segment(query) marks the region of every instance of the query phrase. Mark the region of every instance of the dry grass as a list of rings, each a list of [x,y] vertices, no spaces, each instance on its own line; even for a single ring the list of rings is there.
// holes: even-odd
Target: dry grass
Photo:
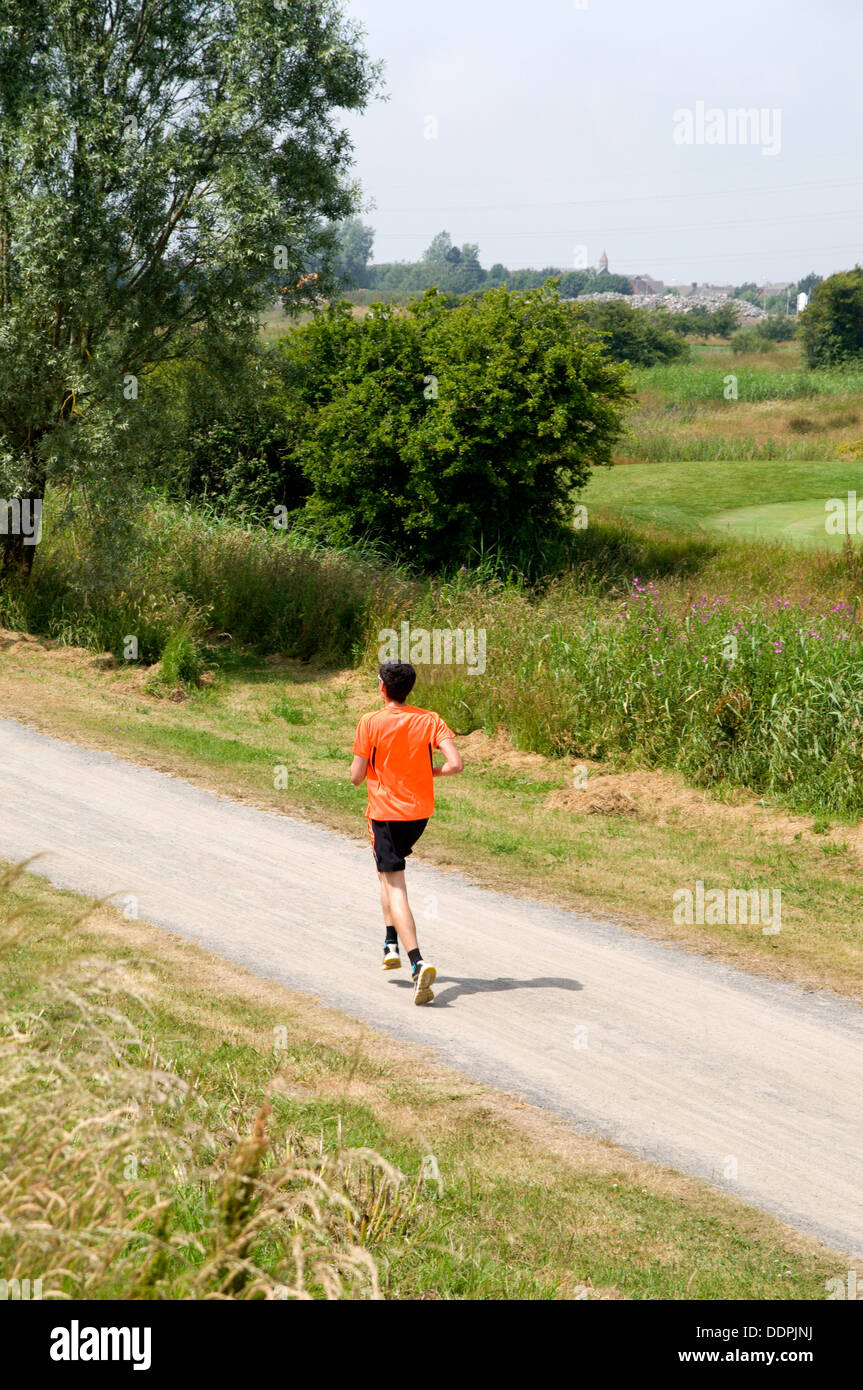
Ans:
[[[769,449],[776,458],[840,458],[842,449],[859,439],[863,405],[859,376],[848,378],[847,387],[825,387],[823,376],[807,377],[798,343],[785,343],[767,353],[699,352],[691,363],[680,364],[676,369],[642,369],[638,374],[638,394],[628,422],[634,442],[622,441],[618,462],[659,461],[663,459],[742,459],[757,456],[755,451]],[[724,387],[729,375],[750,384],[741,387],[739,400],[725,399]],[[812,381],[812,394],[796,394],[808,379]],[[772,374],[776,394],[772,396],[766,383]],[[698,387],[699,381],[710,384],[709,393]],[[791,378],[799,384],[789,396]]]
[[[0,1103],[4,1119],[4,1158],[0,1189],[0,1259],[5,1279],[41,1279],[43,1298],[341,1299],[382,1297],[378,1266],[369,1248],[396,1228],[417,1230],[422,1178],[410,1184],[394,1166],[368,1148],[320,1154],[312,1140],[296,1136],[287,1148],[268,1132],[271,1104],[266,1097],[251,1116],[240,1105],[217,1109],[166,1059],[153,1037],[130,1017],[129,1003],[146,1014],[152,995],[139,970],[104,957],[81,954],[40,978],[27,1007],[14,1007],[0,989]],[[34,924],[12,895],[20,867],[0,875],[0,959],[26,944]]]
[[[863,401],[839,402],[828,397],[814,398],[805,402],[774,400],[753,402],[717,400],[687,402],[672,410],[657,393],[644,392],[639,397],[639,404],[629,425],[632,429],[664,427],[669,437],[692,440],[693,436],[712,438],[751,440],[763,445],[770,440],[782,445],[792,445],[802,436],[814,437],[825,446],[825,456],[840,457],[840,448],[860,438],[860,421],[863,416]],[[618,462],[627,462],[626,445],[624,441]],[[733,372],[733,364],[727,370]]]
[[[293,317],[288,317],[277,303],[263,312],[259,318],[259,336],[265,342],[274,342],[283,337],[295,328],[304,326],[313,319],[312,311],[304,311]],[[369,311],[369,306],[354,304],[352,308],[353,317],[358,320],[365,318]]]

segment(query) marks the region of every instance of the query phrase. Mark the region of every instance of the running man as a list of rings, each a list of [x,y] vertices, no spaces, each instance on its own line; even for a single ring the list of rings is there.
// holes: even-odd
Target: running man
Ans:
[[[406,859],[423,832],[434,809],[434,777],[459,774],[464,765],[453,741],[454,735],[438,714],[405,703],[416,681],[416,671],[408,662],[390,661],[380,666],[379,685],[385,708],[362,716],[356,732],[350,778],[357,787],[367,778],[368,800],[366,814],[379,881],[386,935],[382,968],[386,971],[400,968],[399,939],[407,952],[411,963],[415,1005],[432,1003],[436,968],[422,959],[405,883]],[[439,748],[446,758],[444,766],[435,767],[433,753]]]

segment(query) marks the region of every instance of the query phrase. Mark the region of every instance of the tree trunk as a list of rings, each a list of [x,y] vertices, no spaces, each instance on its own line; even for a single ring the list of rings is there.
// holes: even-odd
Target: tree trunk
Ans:
[[[0,583],[13,579],[28,580],[31,573],[35,556],[36,545],[41,534],[41,512],[44,498],[45,480],[40,478],[31,488],[14,499],[0,499]]]

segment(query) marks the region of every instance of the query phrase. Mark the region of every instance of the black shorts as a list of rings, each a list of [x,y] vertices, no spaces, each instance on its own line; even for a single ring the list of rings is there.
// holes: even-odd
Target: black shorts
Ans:
[[[410,855],[413,847],[422,834],[428,823],[427,819],[404,821],[390,821],[370,820],[369,825],[376,865],[379,872],[395,872],[406,869],[406,856]]]

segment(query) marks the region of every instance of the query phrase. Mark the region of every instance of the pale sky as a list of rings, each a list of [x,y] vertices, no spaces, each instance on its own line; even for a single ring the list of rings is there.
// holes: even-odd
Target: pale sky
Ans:
[[[437,231],[447,229],[456,243],[478,242],[482,265],[574,267],[583,247],[592,266],[606,248],[611,272],[647,273],[668,283],[796,280],[812,269],[826,275],[863,259],[863,0],[531,0],[342,0],[346,13],[365,28],[368,52],[385,61],[388,100],[347,121],[356,147],[356,173],[372,206],[363,216],[377,231],[372,260],[417,259]],[[729,144],[727,111],[755,108],[759,127],[743,129],[745,141]],[[701,143],[674,143],[686,133],[684,111],[691,111],[695,141],[698,103],[702,103]]]

